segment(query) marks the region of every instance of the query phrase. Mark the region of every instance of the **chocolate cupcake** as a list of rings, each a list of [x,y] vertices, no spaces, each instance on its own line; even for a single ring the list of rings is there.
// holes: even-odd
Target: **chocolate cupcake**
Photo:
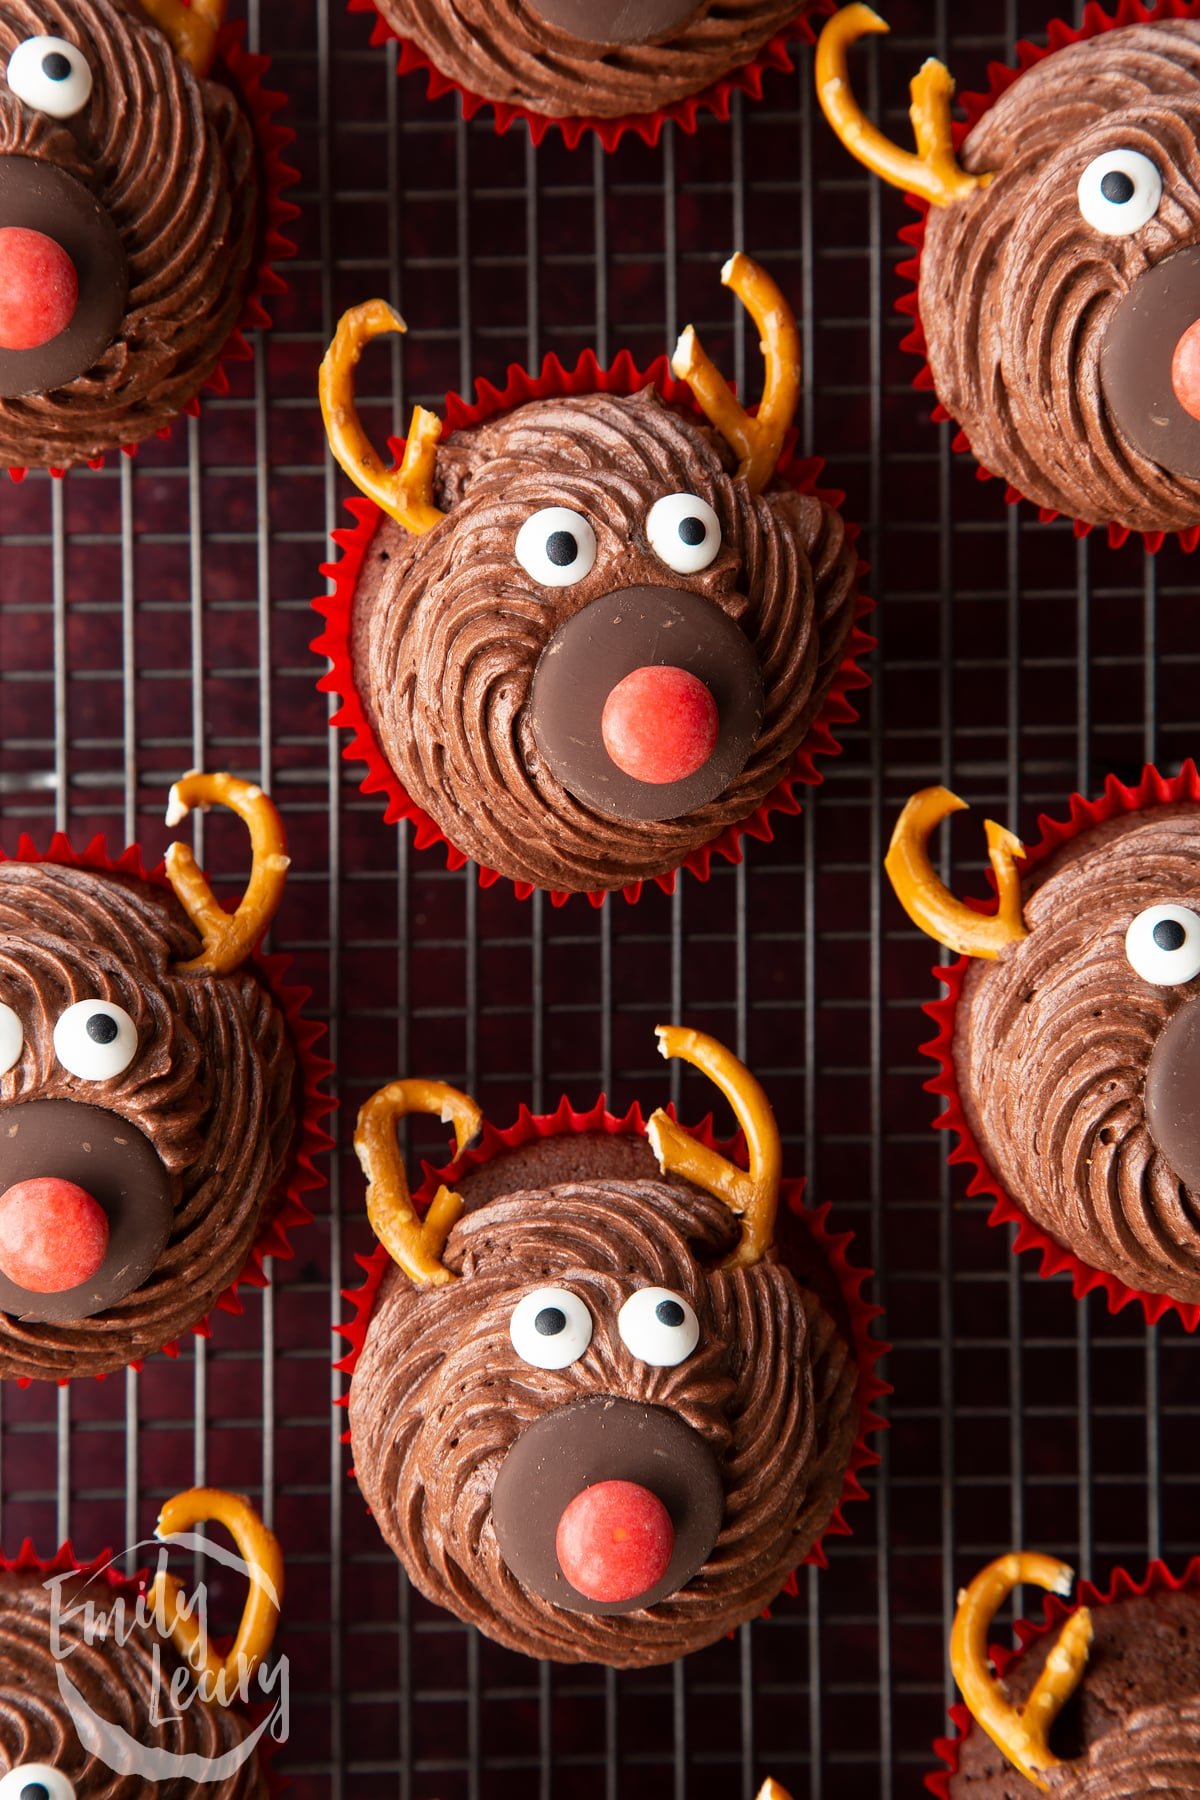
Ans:
[[[517,117],[527,121],[535,144],[552,125],[560,128],[570,148],[592,129],[610,150],[628,128],[648,143],[656,143],[665,122],[672,119],[691,132],[702,109],[727,119],[733,91],[761,97],[764,70],[793,68],[786,41],[796,35],[811,43],[806,0],[521,0],[350,0],[349,10],[375,14],[374,43],[400,40],[400,72],[425,71],[431,97],[457,91],[466,118],[490,104],[501,132]]]
[[[1027,852],[1010,833],[989,822],[985,828],[1000,898],[994,911],[981,912],[952,898],[929,865],[926,841],[940,820],[964,804],[943,788],[924,790],[903,809],[886,862],[904,909],[933,938],[964,954],[953,968],[938,971],[950,992],[929,1009],[939,1034],[926,1048],[940,1066],[930,1087],[948,1100],[940,1125],[959,1137],[954,1159],[975,1165],[971,1192],[990,1191],[998,1200],[992,1223],[1018,1222],[1017,1247],[1043,1250],[1043,1274],[1069,1270],[1078,1295],[1102,1285],[1113,1309],[1137,1297],[1152,1321],[1172,1306],[1192,1329],[1200,1320],[1200,1116],[1195,1103],[1200,1055],[1200,782],[1192,764],[1170,781],[1149,770],[1135,789],[1110,780],[1099,803],[1074,796],[1066,825],[1044,820],[1042,840]]]
[[[157,1535],[163,1540],[188,1531],[176,1563],[190,1562],[191,1524],[217,1518],[232,1530],[252,1589],[237,1641],[224,1659],[206,1642],[199,1665],[188,1663],[196,1632],[179,1613],[180,1581],[166,1572],[150,1584],[121,1577],[105,1556],[81,1567],[68,1544],[51,1563],[40,1563],[28,1544],[15,1560],[0,1559],[0,1800],[142,1800],[151,1791],[186,1800],[266,1800],[268,1786],[263,1757],[274,1715],[255,1719],[246,1705],[271,1692],[256,1676],[272,1642],[283,1588],[282,1558],[277,1542],[241,1497],[203,1488],[173,1498],[164,1508]]]
[[[0,16],[0,270],[0,467],[66,470],[163,432],[219,375],[223,357],[249,354],[238,328],[268,323],[258,296],[281,288],[271,260],[290,251],[278,228],[293,211],[279,196],[294,175],[279,159],[288,135],[270,122],[281,100],[262,91],[263,61],[242,51],[239,34],[222,31],[224,0],[11,0]]]
[[[951,1664],[967,1705],[951,1709],[959,1735],[935,1746],[946,1766],[925,1783],[942,1800],[1031,1800],[1046,1792],[1060,1800],[1141,1800],[1150,1793],[1180,1800],[1200,1793],[1200,1603],[1194,1562],[1179,1581],[1157,1562],[1140,1584],[1119,1571],[1106,1594],[1082,1583],[1083,1606],[1067,1605],[1074,1573],[1066,1565],[1040,1554],[1012,1553],[989,1565],[961,1596],[951,1641]],[[1018,1651],[988,1647],[987,1633],[998,1606],[1022,1582],[1050,1590],[1043,1624],[1017,1624]]]
[[[761,1088],[725,1049],[697,1032],[661,1027],[661,1049],[703,1068],[730,1099],[750,1147],[748,1170],[729,1160],[708,1134],[689,1135],[663,1112],[618,1120],[596,1109],[522,1120],[463,1153],[482,1123],[473,1101],[438,1082],[393,1082],[363,1107],[354,1141],[368,1178],[367,1210],[380,1244],[348,1327],[349,1417],[356,1478],[383,1535],[422,1594],[505,1646],[542,1659],[635,1668],[667,1662],[714,1641],[763,1610],[802,1560],[819,1560],[822,1535],[846,1529],[839,1512],[867,1462],[879,1354],[856,1273],[819,1215],[802,1212],[797,1184],[780,1183],[780,1138]],[[399,1118],[425,1110],[454,1122],[460,1155],[410,1200],[395,1140]]]
[[[770,809],[796,810],[794,784],[818,779],[812,758],[835,747],[828,725],[853,715],[844,694],[865,681],[854,660],[869,641],[856,632],[858,558],[834,497],[815,489],[818,467],[785,460],[800,371],[796,324],[778,288],[741,254],[723,272],[760,327],[768,366],[764,401],[754,417],[740,406],[688,328],[674,356],[675,383],[660,365],[642,376],[624,356],[604,372],[588,357],[569,375],[551,360],[537,383],[515,372],[506,393],[470,409],[448,400],[448,424],[418,407],[397,470],[387,471],[364,436],[354,408],[353,370],[367,340],[404,326],[382,301],[348,313],[322,369],[322,403],[334,455],[371,500],[335,569],[336,594],[315,603],[331,623],[316,647],[334,664],[323,685],[346,697],[334,721],[354,731],[350,753],[369,763],[364,790],[389,794],[389,818],[411,817],[419,845],[438,839],[527,892],[637,892],[647,878],[669,888],[681,863],[704,875],[714,851],[734,858],[742,831],[764,836]]]
[[[109,1373],[203,1326],[214,1304],[237,1309],[237,1282],[263,1283],[262,1256],[287,1253],[287,1228],[309,1217],[299,1196],[317,1181],[310,1158],[326,1143],[317,1121],[329,1107],[318,1087],[327,1067],[310,1052],[318,1030],[299,1015],[304,995],[282,984],[283,962],[252,955],[281,898],[287,863],[281,820],[261,790],[228,776],[191,774],[172,790],[171,824],[196,805],[225,804],[246,820],[255,854],[250,883],[236,915],[223,912],[183,844],[172,845],[164,874],[147,875],[135,850],[111,862],[99,842],[79,856],[60,838],[42,859],[23,841],[14,860],[0,859],[0,1377],[57,1379]]]
[[[912,84],[918,155],[898,149],[865,120],[853,99],[844,53],[861,34],[888,29],[866,5],[847,6],[825,26],[818,51],[818,91],[827,116],[851,152],[884,179],[918,196],[924,222],[904,234],[919,253],[905,271],[915,282],[915,330],[908,345],[927,360],[919,385],[932,385],[942,411],[961,427],[960,445],[1049,518],[1064,513],[1083,529],[1106,524],[1115,542],[1138,530],[1157,549],[1165,532],[1179,532],[1190,549],[1200,533],[1200,5],[1164,0],[1120,12],[1121,23],[1089,5],[1081,29],[1054,23],[1046,47],[1020,44],[1017,69],[993,69],[990,93],[963,97],[967,126],[950,123],[951,78],[942,63],[928,61]]]

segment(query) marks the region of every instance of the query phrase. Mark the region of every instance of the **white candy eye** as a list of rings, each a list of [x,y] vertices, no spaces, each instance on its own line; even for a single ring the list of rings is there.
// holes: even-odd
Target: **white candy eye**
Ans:
[[[67,1008],[55,1024],[53,1038],[56,1055],[65,1068],[81,1080],[102,1081],[121,1075],[138,1053],[138,1033],[133,1021],[121,1007],[104,1000],[97,999],[78,1002]]]
[[[24,103],[56,119],[66,119],[77,115],[87,105],[92,93],[93,79],[89,64],[80,50],[66,40],[52,36],[39,36],[22,41],[9,58],[7,76],[9,88]]]
[[[76,1787],[68,1777],[49,1765],[38,1763],[28,1763],[15,1766],[0,1779],[0,1800],[76,1800]]]
[[[596,561],[597,545],[594,530],[585,517],[569,509],[555,506],[541,509],[529,517],[521,527],[516,540],[515,553],[520,564],[535,581],[544,586],[565,587],[581,581],[592,569]]]
[[[1121,237],[1135,233],[1155,215],[1162,197],[1162,177],[1155,163],[1139,152],[1129,149],[1116,149],[1096,157],[1085,169],[1078,183],[1077,195],[1080,211],[1086,223],[1104,236]]]
[[[543,1369],[566,1368],[584,1354],[591,1340],[593,1327],[591,1314],[582,1300],[571,1291],[557,1288],[542,1288],[525,1295],[515,1308],[510,1321],[510,1337],[514,1350],[524,1362]]]
[[[1160,986],[1173,986],[1192,981],[1200,972],[1200,915],[1189,908],[1175,904],[1160,904],[1144,910],[1136,916],[1128,928],[1125,939],[1126,956],[1134,971],[1149,983]]]
[[[673,494],[657,500],[647,516],[646,531],[649,544],[659,559],[675,572],[686,574],[697,573],[708,567],[719,553],[722,542],[720,523],[714,509],[699,497],[686,494]]]
[[[618,1327],[623,1342],[636,1358],[654,1367],[674,1367],[687,1358],[697,1346],[700,1334],[699,1322],[691,1305],[681,1296],[663,1288],[650,1287],[636,1291],[623,1305],[618,1316]]]
[[[22,1053],[24,1037],[22,1023],[16,1012],[6,1004],[0,1001],[0,1075],[5,1074],[15,1066]]]

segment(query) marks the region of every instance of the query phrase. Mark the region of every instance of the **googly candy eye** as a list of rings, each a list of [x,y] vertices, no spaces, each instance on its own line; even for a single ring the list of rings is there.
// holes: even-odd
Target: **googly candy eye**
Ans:
[[[517,1355],[526,1363],[546,1370],[565,1368],[582,1356],[590,1344],[593,1328],[592,1316],[586,1304],[573,1291],[556,1288],[542,1288],[525,1295],[514,1309],[510,1322],[510,1338]]]
[[[9,88],[24,103],[53,118],[66,119],[76,116],[89,102],[93,87],[92,71],[83,53],[67,40],[52,36],[39,36],[22,41],[9,57],[7,76]]]
[[[77,1791],[74,1784],[66,1775],[47,1764],[29,1763],[15,1766],[0,1778],[0,1800],[76,1800]]]
[[[138,1034],[132,1018],[122,1007],[104,1000],[97,999],[77,1002],[65,1010],[55,1025],[53,1037],[56,1056],[65,1068],[80,1079],[91,1081],[109,1080],[123,1073],[134,1059],[138,1050]]]
[[[22,1053],[24,1038],[22,1022],[14,1009],[0,1001],[0,1075],[5,1074],[15,1066]]]
[[[1086,223],[1104,236],[1121,237],[1135,233],[1156,214],[1162,195],[1162,177],[1155,163],[1139,152],[1129,149],[1115,149],[1094,158],[1080,177],[1077,192],[1080,211]]]
[[[597,554],[595,531],[584,516],[565,507],[554,506],[541,509],[529,517],[520,528],[515,545],[515,554],[523,569],[542,586],[563,587],[572,585],[583,579],[594,566]]]
[[[697,1346],[700,1334],[699,1321],[689,1302],[678,1294],[664,1288],[650,1287],[636,1291],[623,1305],[618,1316],[619,1333],[628,1350],[642,1362],[655,1367],[675,1366],[685,1360]]]
[[[1157,986],[1176,986],[1190,981],[1200,974],[1200,915],[1186,906],[1166,902],[1146,909],[1136,916],[1128,928],[1125,939],[1126,956],[1134,971],[1146,981]]]
[[[646,521],[646,534],[651,547],[660,560],[677,573],[697,573],[710,566],[720,551],[722,543],[720,522],[713,508],[699,497],[682,493],[661,497],[651,508]]]

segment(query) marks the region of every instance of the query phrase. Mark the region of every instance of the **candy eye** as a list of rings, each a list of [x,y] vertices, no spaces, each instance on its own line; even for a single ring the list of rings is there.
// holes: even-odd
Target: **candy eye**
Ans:
[[[510,1337],[514,1350],[524,1362],[543,1369],[566,1368],[584,1354],[591,1340],[593,1327],[591,1314],[582,1300],[571,1291],[557,1288],[542,1288],[525,1295],[513,1311],[510,1322]]]
[[[697,573],[708,567],[719,553],[722,542],[720,523],[714,510],[707,502],[695,496],[684,494],[673,494],[657,500],[647,516],[646,531],[649,544],[659,559],[675,572],[686,574]]]
[[[1116,149],[1096,157],[1085,169],[1079,181],[1077,194],[1080,211],[1086,223],[1104,236],[1121,237],[1135,233],[1156,214],[1162,195],[1162,177],[1155,163],[1139,152],[1129,149]]]
[[[139,1048],[137,1029],[127,1012],[113,1003],[97,999],[78,1002],[67,1008],[55,1024],[53,1038],[56,1055],[65,1068],[81,1080],[104,1081],[122,1074],[134,1059]]]
[[[1126,956],[1134,971],[1149,983],[1160,986],[1176,986],[1190,981],[1200,974],[1200,915],[1189,908],[1174,904],[1160,904],[1144,910],[1136,916],[1128,928],[1125,939]]]
[[[518,562],[535,581],[544,586],[565,587],[581,581],[592,569],[596,561],[597,545],[594,529],[582,515],[563,507],[542,508],[525,521],[516,538],[515,551]]]
[[[663,1288],[652,1287],[638,1290],[623,1305],[618,1316],[618,1326],[621,1337],[629,1351],[640,1360],[654,1367],[673,1367],[687,1358],[697,1346],[700,1334],[699,1322],[691,1305],[681,1296]]]
[[[16,1012],[5,1003],[0,1002],[0,1075],[5,1074],[15,1066],[22,1053],[24,1037],[22,1023]]]
[[[76,1800],[76,1788],[69,1778],[49,1765],[38,1763],[28,1763],[15,1766],[0,1778],[0,1800]]]
[[[10,89],[21,101],[56,119],[65,119],[75,116],[87,105],[92,93],[93,79],[89,64],[79,49],[64,39],[52,36],[41,36],[24,40],[13,52],[8,61],[7,79]]]

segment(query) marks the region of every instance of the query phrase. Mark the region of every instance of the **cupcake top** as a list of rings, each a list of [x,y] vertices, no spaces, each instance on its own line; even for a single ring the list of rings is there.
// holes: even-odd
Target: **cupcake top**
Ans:
[[[1200,1793],[1200,1598],[1188,1591],[1133,1592],[1074,1612],[1063,1628],[1038,1634],[1006,1664],[998,1681],[986,1664],[987,1627],[996,1607],[1018,1579],[1069,1593],[1071,1570],[1049,1558],[1016,1553],[988,1566],[961,1597],[950,1656],[968,1707],[983,1730],[973,1730],[957,1743],[957,1768],[947,1781],[950,1800],[1030,1800],[1047,1791],[1058,1800],[1141,1800],[1148,1792],[1186,1800]],[[1044,1730],[1030,1722],[1039,1709],[1047,1716]]]
[[[440,1192],[419,1225],[399,1169],[394,1124],[415,1106],[454,1119],[461,1149],[480,1123],[473,1103],[436,1083],[393,1083],[364,1108],[355,1142],[368,1174],[371,1222],[396,1263],[383,1278],[354,1370],[349,1406],[356,1476],[383,1534],[423,1593],[506,1646],[539,1658],[636,1667],[666,1662],[715,1640],[762,1609],[827,1526],[838,1501],[858,1429],[857,1366],[845,1337],[814,1291],[801,1287],[773,1251],[779,1144],[764,1096],[740,1064],[701,1033],[662,1030],[666,1052],[693,1060],[723,1086],[747,1128],[751,1169],[742,1171],[656,1113],[644,1139],[596,1133],[546,1138],[486,1161]]]
[[[936,821],[963,803],[940,788],[914,797],[897,824],[888,870],[909,915],[935,938],[971,956],[955,1014],[953,1054],[959,1097],[974,1140],[1011,1195],[1034,1220],[1091,1266],[1115,1276],[1129,1288],[1191,1304],[1200,1300],[1200,1120],[1193,1105],[1200,1060],[1200,806],[1184,803],[1147,807],[1084,828],[1024,872],[1024,849],[1010,834],[989,823],[989,842],[1002,893],[998,912],[986,917],[952,899],[933,873],[923,846]]]
[[[927,63],[912,87],[928,138],[917,157],[888,144],[860,118],[845,73],[845,46],[863,31],[887,29],[864,7],[854,5],[825,26],[818,79],[825,110],[849,149],[880,174],[930,202],[919,266],[919,318],[934,388],[983,465],[1041,507],[1085,521],[1153,533],[1194,527],[1200,517],[1200,23],[1173,18],[1110,29],[1097,12],[1088,36],[1043,55],[996,95],[954,151],[948,110],[953,84],[941,64]]]
[[[188,7],[175,0],[9,0],[0,14],[0,217],[7,292],[0,314],[0,465],[67,469],[154,434],[191,401],[212,373],[242,313],[260,234],[256,153],[250,124],[230,90],[205,78],[225,0]]]
[[[262,1625],[236,1676],[232,1658],[224,1688],[213,1683],[205,1695],[167,1632],[158,1630],[154,1591],[140,1595],[132,1582],[111,1582],[102,1570],[71,1572],[69,1551],[49,1568],[32,1567],[29,1556],[0,1572],[0,1800],[142,1800],[148,1791],[168,1792],[178,1800],[261,1800],[267,1791],[256,1747],[261,1734],[238,1705],[239,1691],[254,1695],[253,1672],[270,1647],[283,1583],[278,1545],[242,1500],[207,1489],[168,1502],[167,1513],[204,1494],[203,1518],[210,1503],[238,1526],[238,1534],[265,1561],[246,1565],[256,1586],[268,1583],[273,1598],[262,1607]]]
[[[298,1135],[297,1059],[282,1008],[247,959],[279,901],[286,864],[280,821],[262,792],[227,776],[193,776],[173,789],[174,820],[195,804],[223,803],[240,810],[251,825],[257,859],[246,901],[236,917],[222,912],[183,846],[175,845],[167,867],[175,892],[115,867],[91,867],[88,861],[0,861],[0,1376],[58,1378],[108,1372],[161,1347],[198,1321],[244,1268],[267,1205],[280,1195]]]
[[[775,285],[747,258],[736,257],[724,273],[760,323],[768,359],[767,394],[755,419],[742,410],[689,331],[674,362],[714,425],[649,387],[631,395],[608,392],[540,398],[439,443],[440,422],[418,408],[400,472],[388,475],[366,443],[354,413],[349,374],[366,338],[401,324],[380,302],[347,316],[323,370],[323,401],[332,444],[344,467],[389,513],[367,548],[354,597],[351,642],[355,685],[379,747],[411,799],[459,850],[516,881],[567,892],[611,889],[666,873],[754,809],[786,778],[835,674],[854,619],[856,557],[838,513],[775,474],[794,409],[799,363],[794,321]]]
[[[442,74],[481,97],[558,118],[614,118],[651,112],[697,93],[752,59],[769,39],[792,23],[804,9],[802,0],[555,0],[387,0],[375,0],[379,12],[391,30],[415,43]]]

